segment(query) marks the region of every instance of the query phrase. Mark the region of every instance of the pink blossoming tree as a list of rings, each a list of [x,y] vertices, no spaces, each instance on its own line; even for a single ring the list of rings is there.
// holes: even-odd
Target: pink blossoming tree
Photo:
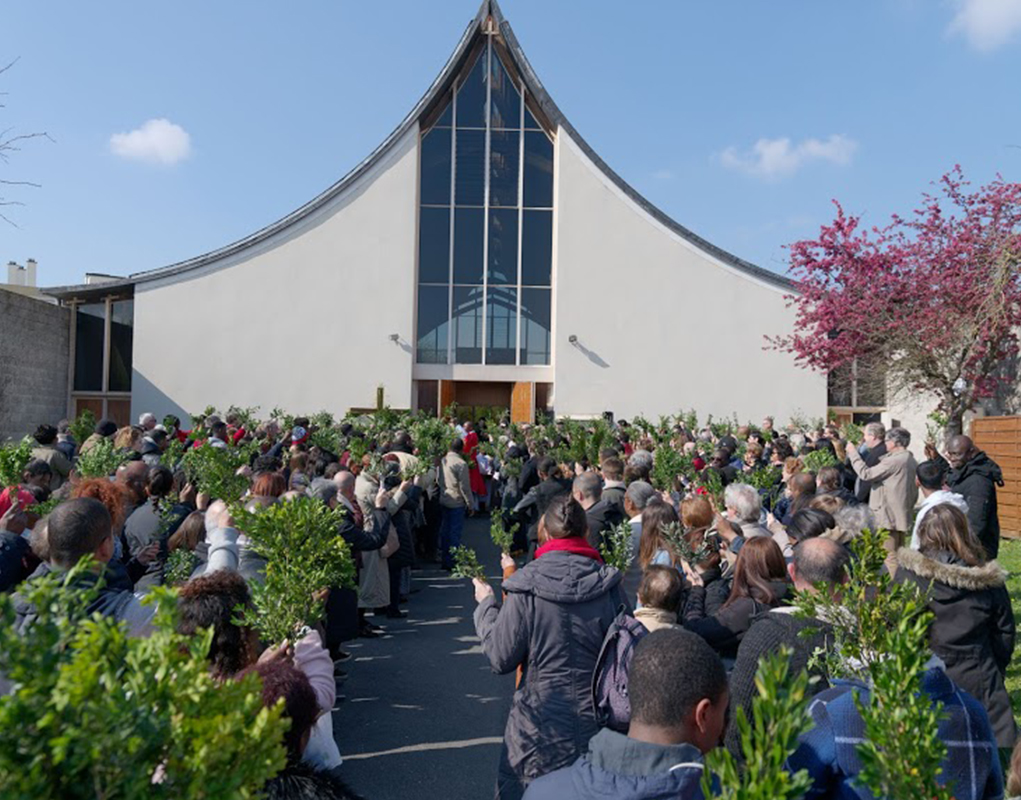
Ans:
[[[939,397],[939,410],[948,417],[947,433],[961,432],[963,417],[981,398],[993,396],[1013,375],[1002,366],[1018,354],[1021,304],[1021,184],[998,179],[972,192],[959,166],[938,181],[938,192],[923,195],[923,203],[907,218],[895,215],[886,227],[865,228],[858,217],[847,215],[838,202],[836,220],[821,228],[818,238],[790,244],[791,270],[799,294],[789,298],[797,313],[792,334],[768,339],[772,348],[791,353],[803,367],[824,371],[849,371],[851,363],[878,365],[891,395],[929,391]]]

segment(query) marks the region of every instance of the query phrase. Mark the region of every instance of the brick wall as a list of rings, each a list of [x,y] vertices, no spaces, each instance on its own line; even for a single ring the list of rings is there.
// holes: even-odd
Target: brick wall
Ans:
[[[67,415],[67,381],[69,354],[69,309],[4,290],[0,286],[0,441],[29,434],[42,422],[54,424]]]

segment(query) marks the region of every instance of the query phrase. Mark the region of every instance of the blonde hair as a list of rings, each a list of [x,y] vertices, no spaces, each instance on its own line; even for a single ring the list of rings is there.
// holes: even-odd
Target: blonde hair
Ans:
[[[114,436],[113,443],[115,449],[135,449],[142,436],[141,432],[130,426],[126,426],[117,430]]]

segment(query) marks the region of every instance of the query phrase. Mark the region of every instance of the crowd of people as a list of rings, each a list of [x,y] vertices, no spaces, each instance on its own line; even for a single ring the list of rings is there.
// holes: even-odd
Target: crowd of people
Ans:
[[[930,661],[921,686],[945,711],[937,733],[948,749],[941,776],[960,798],[1003,798],[1004,778],[997,750],[1014,747],[1016,730],[1005,678],[1016,634],[1004,570],[995,561],[999,543],[996,486],[1003,484],[1000,469],[966,436],[951,437],[943,455],[926,443],[924,461],[916,463],[907,430],[869,423],[860,442],[849,443],[837,427],[779,432],[771,420],[726,430],[691,429],[679,420],[657,434],[619,421],[593,457],[565,458],[569,429],[447,418],[445,452],[427,451],[406,426],[384,431],[347,421],[336,426],[336,453],[323,445],[310,418],[255,423],[236,414],[210,415],[183,431],[180,420],[146,413],[132,427],[101,420],[86,441],[76,443],[67,422],[40,426],[19,484],[0,492],[0,591],[14,593],[19,627],[30,626],[36,611],[22,595],[24,583],[51,572],[66,572],[87,556],[102,564],[103,581],[92,609],[145,636],[155,611],[139,599],[154,586],[177,582],[181,633],[214,629],[208,668],[220,681],[258,672],[267,704],[285,701],[288,767],[266,787],[270,797],[355,797],[344,784],[330,714],[343,699],[347,640],[378,637],[389,620],[405,617],[413,567],[428,565],[454,571],[467,517],[499,510],[516,537],[502,560],[501,598],[486,580],[475,579],[477,635],[494,672],[518,674],[497,775],[497,798],[667,797],[700,798],[704,754],[723,745],[742,758],[733,710],[751,708],[759,659],[786,645],[793,669],[818,673],[811,713],[815,725],[790,756],[789,768],[809,770],[812,797],[871,797],[855,778],[862,767],[853,745],[865,735],[852,695],[870,688],[828,682],[811,656],[827,646],[831,621],[795,614],[794,596],[822,592],[839,599],[855,540],[866,528],[888,530],[886,568],[897,581],[918,584],[932,610]],[[267,565],[252,549],[223,500],[200,491],[182,465],[181,452],[202,446],[244,452],[245,507],[254,511],[304,495],[345,511],[337,532],[356,559],[357,587],[329,587],[324,619],[291,647],[263,641],[238,619]],[[108,439],[123,461],[113,474],[83,479],[75,473],[77,458]],[[684,456],[691,468],[653,486],[653,473],[665,448]],[[626,534],[626,568],[605,564],[622,529]],[[815,453],[826,454],[826,466],[810,469]],[[170,568],[188,555],[183,579]]]

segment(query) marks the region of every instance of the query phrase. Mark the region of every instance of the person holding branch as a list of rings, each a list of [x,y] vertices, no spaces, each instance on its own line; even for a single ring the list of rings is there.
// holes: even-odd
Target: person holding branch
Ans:
[[[534,560],[502,582],[506,600],[499,606],[492,587],[483,579],[473,579],[478,606],[473,619],[484,651],[495,673],[508,674],[523,665],[521,683],[507,721],[496,793],[498,800],[518,800],[531,780],[571,764],[586,751],[589,739],[598,732],[590,692],[591,677],[606,633],[625,599],[620,586],[622,576],[616,569],[606,566],[598,552],[587,543],[588,523],[584,510],[568,493],[555,498],[539,522],[539,543]]]

